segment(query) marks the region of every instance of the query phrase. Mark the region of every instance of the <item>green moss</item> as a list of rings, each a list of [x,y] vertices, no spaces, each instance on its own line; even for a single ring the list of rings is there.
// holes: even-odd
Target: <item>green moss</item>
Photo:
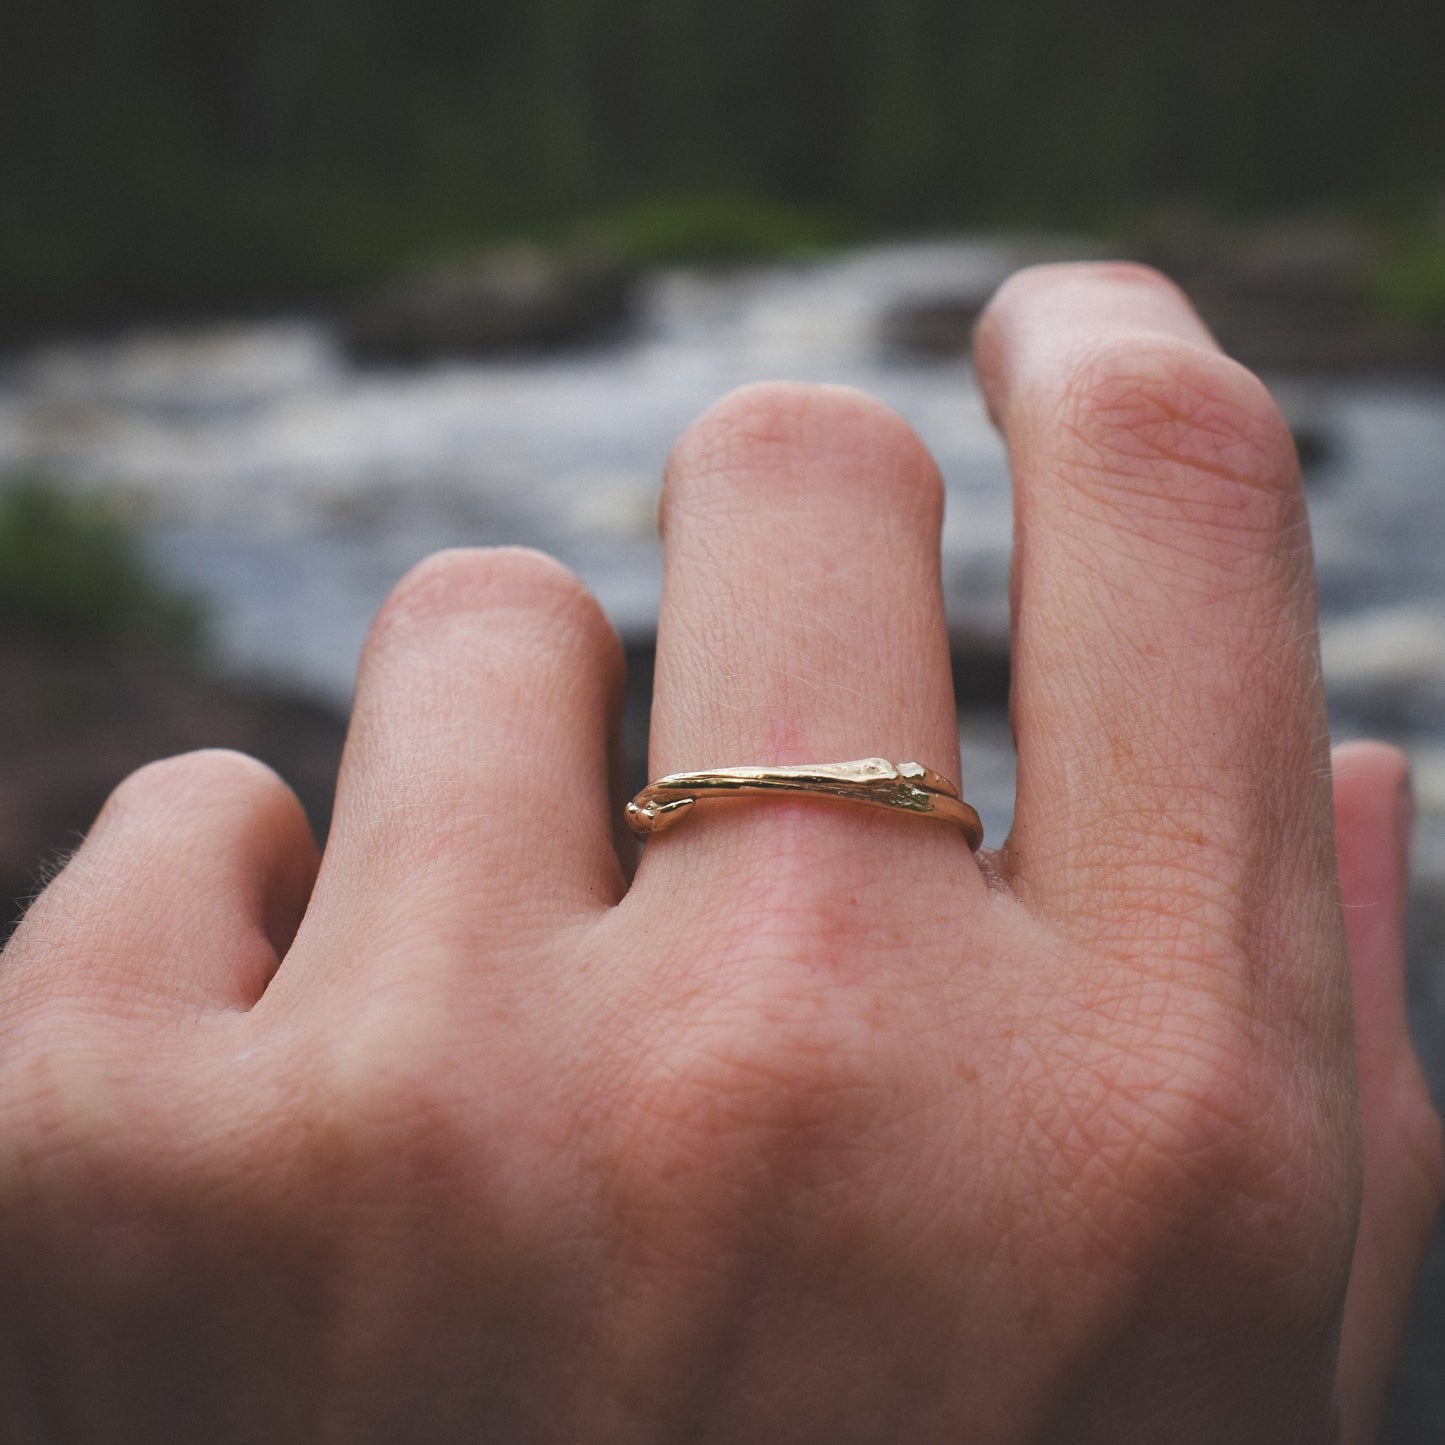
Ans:
[[[200,647],[203,631],[201,610],[194,599],[175,595],[156,580],[141,551],[137,537],[113,504],[101,498],[72,496],[41,477],[22,475],[0,481],[0,633],[37,638],[64,647],[92,650],[134,644],[192,653]]]

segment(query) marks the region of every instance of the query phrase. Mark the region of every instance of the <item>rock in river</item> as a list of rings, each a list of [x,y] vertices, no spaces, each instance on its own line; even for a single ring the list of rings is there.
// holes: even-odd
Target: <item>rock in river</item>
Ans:
[[[342,344],[355,360],[404,364],[446,357],[544,351],[603,339],[619,331],[631,315],[637,280],[634,269],[613,254],[591,247],[520,244],[454,259],[392,282],[340,320]]]

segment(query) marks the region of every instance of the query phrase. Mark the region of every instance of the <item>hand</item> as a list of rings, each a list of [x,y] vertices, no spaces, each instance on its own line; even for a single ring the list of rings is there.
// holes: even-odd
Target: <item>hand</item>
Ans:
[[[413,571],[382,610],[365,650],[331,835],[320,869],[295,799],[260,765],[201,753],[149,767],[122,784],[74,860],[29,911],[0,971],[0,1433],[12,1441],[1271,1442],[1330,1439],[1338,1400],[1346,1440],[1366,1440],[1440,1192],[1440,1135],[1406,1036],[1402,1007],[1403,763],[1378,745],[1343,754],[1335,782],[1342,864],[1337,878],[1308,535],[1291,438],[1260,383],[1222,356],[1173,287],[1132,267],[1026,272],[1004,287],[979,328],[979,369],[1012,457],[1017,499],[1013,716],[1020,760],[1015,830],[1001,851],[976,858],[951,828],[814,800],[746,802],[699,815],[649,845],[629,885],[608,778],[621,657],[598,608],[559,565],[524,551],[443,554]],[[897,417],[851,391],[769,385],[729,397],[688,432],[669,467],[663,510],[667,563],[652,735],[652,770],[889,756],[959,775],[938,568],[940,481],[919,442]]]

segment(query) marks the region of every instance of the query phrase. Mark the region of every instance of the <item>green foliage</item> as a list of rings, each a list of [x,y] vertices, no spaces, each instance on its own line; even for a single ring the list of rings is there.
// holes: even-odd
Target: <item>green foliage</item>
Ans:
[[[100,499],[71,496],[41,478],[23,475],[0,484],[0,632],[39,639],[57,646],[88,650],[131,644],[192,652],[202,640],[202,616],[195,601],[171,594],[154,579],[134,535],[114,506]]]
[[[643,263],[674,262],[728,263],[762,258],[812,255],[837,249],[857,237],[857,228],[815,209],[769,201],[748,193],[719,191],[666,197],[610,211],[587,223],[586,230],[626,258]]]
[[[1381,313],[1388,319],[1408,325],[1426,326],[1445,322],[1445,239],[1435,236],[1402,248],[1382,263],[1373,279],[1374,298]]]

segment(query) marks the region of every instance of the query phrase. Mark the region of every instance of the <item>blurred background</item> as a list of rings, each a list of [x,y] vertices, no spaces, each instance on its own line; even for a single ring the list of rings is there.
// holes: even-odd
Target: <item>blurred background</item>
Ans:
[[[969,792],[996,840],[1008,829],[1013,769],[1006,725],[1008,478],[965,358],[970,321],[1004,275],[1030,261],[1124,254],[1162,266],[1186,285],[1225,344],[1273,384],[1300,442],[1319,556],[1325,661],[1337,738],[1370,732],[1402,743],[1414,757],[1420,814],[1412,985],[1416,1033],[1438,1095],[1445,1083],[1445,6],[1393,0],[1219,0],[1205,6],[1014,0],[208,0],[6,0],[0,18],[0,906],[13,918],[125,772],[149,758],[201,744],[243,746],[293,781],[324,833],[356,655],[370,614],[403,568],[438,545],[525,541],[559,554],[594,587],[624,638],[632,666],[628,753],[640,783],[660,564],[653,519],[660,470],[676,431],[730,386],[774,375],[862,384],[905,413],[939,457],[948,487],[945,566]],[[1445,1440],[1445,1253],[1435,1252],[1392,1403],[1387,1442]]]

